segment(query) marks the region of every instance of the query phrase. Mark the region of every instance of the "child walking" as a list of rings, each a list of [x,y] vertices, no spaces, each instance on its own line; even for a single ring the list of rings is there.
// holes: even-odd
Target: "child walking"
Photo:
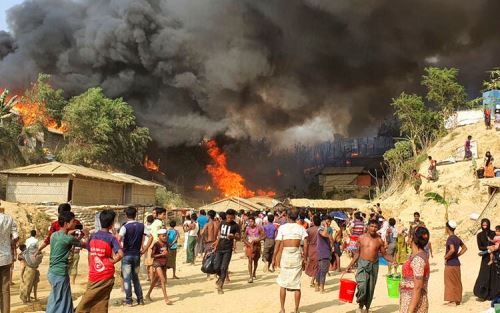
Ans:
[[[114,285],[115,263],[119,262],[123,256],[123,252],[117,239],[110,233],[115,219],[116,213],[111,210],[105,210],[100,213],[99,219],[101,226],[101,230],[92,235],[88,243],[89,259],[89,272],[87,288],[79,304],[76,309],[75,313],[101,313],[108,312],[108,306],[110,295]]]
[[[20,298],[23,303],[31,302],[31,293],[33,290],[34,296],[34,301],[37,301],[37,287],[40,280],[40,273],[38,267],[41,262],[42,255],[36,256],[34,254],[36,251],[37,247],[33,247],[29,246],[28,249],[25,244],[21,244],[19,248],[21,252],[18,256],[18,260],[20,261],[21,265],[21,273]]]
[[[166,290],[166,282],[167,278],[166,274],[167,264],[169,252],[168,248],[169,246],[167,240],[167,229],[160,229],[158,232],[158,241],[153,245],[152,250],[153,265],[152,265],[154,273],[149,290],[146,297],[148,301],[152,302],[151,293],[157,282],[159,279],[164,296],[164,300],[167,305],[171,305],[173,304],[168,298]]]

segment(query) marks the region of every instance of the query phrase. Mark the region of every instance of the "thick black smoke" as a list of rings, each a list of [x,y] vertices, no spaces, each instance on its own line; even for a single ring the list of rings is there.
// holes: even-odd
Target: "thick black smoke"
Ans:
[[[389,101],[405,88],[415,88],[424,67],[432,64],[460,67],[462,81],[474,92],[486,70],[497,65],[500,49],[499,20],[500,2],[493,0],[430,0],[414,1],[362,0],[31,0],[27,0],[7,11],[11,34],[0,32],[0,85],[15,88],[26,86],[40,72],[52,74],[56,85],[72,96],[92,86],[102,86],[109,97],[122,96],[136,108],[141,123],[151,129],[154,139],[163,146],[198,143],[200,139],[222,134],[230,137],[255,139],[266,137],[280,145],[292,144],[297,141],[330,139],[334,132],[355,135],[373,133],[383,118],[390,114]]]

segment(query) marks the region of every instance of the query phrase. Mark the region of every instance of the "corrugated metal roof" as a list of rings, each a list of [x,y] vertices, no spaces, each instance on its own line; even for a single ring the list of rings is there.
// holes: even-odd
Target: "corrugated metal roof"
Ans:
[[[364,167],[326,167],[318,174],[321,175],[330,175],[349,174],[359,174],[363,173]]]
[[[263,211],[267,208],[265,206],[255,203],[243,198],[237,197],[231,197],[229,198],[225,198],[204,206],[200,207],[199,209],[209,210],[213,210],[218,212],[225,211],[230,208],[238,211],[242,209],[246,211],[250,210],[253,211]]]

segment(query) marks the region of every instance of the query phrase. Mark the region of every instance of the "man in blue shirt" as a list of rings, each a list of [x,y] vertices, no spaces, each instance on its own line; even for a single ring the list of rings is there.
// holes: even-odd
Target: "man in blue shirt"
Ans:
[[[201,230],[203,230],[204,226],[209,222],[206,211],[202,209],[201,211],[200,209],[200,215],[197,219],[196,222],[198,223],[199,229],[198,235],[200,234]],[[198,236],[198,240],[195,249],[196,255],[199,255],[204,253],[204,244],[205,246],[204,238],[199,238],[202,236]]]
[[[144,302],[142,290],[138,275],[140,266],[140,258],[148,249],[152,242],[152,236],[144,224],[136,221],[137,209],[131,206],[125,209],[125,213],[128,221],[120,229],[119,234],[119,238],[123,243],[123,248],[124,256],[122,262],[122,272],[126,297],[125,304],[128,306],[132,306],[132,284],[133,284],[138,304],[143,304]],[[144,239],[147,238],[147,242],[144,246]]]

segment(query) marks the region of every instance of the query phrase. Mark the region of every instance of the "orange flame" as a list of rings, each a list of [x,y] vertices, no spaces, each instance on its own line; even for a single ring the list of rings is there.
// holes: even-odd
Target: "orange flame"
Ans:
[[[143,165],[148,171],[160,173],[160,174],[164,175],[164,173],[160,171],[160,166],[151,160],[149,158],[146,154],[145,156],[143,164]]]
[[[236,196],[245,198],[249,198],[256,195],[273,197],[277,194],[273,191],[266,191],[262,190],[252,191],[245,186],[245,179],[239,174],[228,169],[227,164],[226,156],[219,148],[214,140],[207,141],[208,153],[214,163],[207,165],[206,170],[212,177],[213,184],[221,193],[225,197],[229,197]]]
[[[68,125],[64,122],[60,125],[51,117],[48,114],[44,103],[30,102],[21,94],[17,94],[19,101],[13,106],[12,110],[20,116],[24,126],[28,127],[33,125],[39,122],[43,124],[47,129],[60,133],[65,133],[68,129]],[[8,96],[7,99],[9,100],[12,96]],[[0,93],[4,90],[0,89]]]
[[[212,190],[212,187],[209,185],[195,185],[194,188],[196,190],[201,190],[206,191],[208,192]]]

